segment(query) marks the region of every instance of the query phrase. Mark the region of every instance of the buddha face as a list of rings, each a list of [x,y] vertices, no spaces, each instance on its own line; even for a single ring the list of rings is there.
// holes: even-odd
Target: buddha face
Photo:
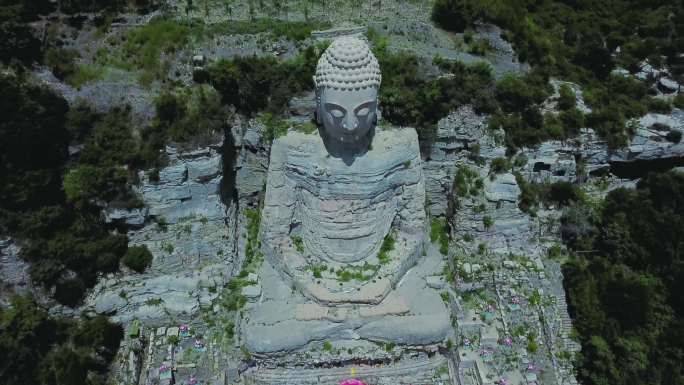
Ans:
[[[366,136],[376,122],[377,104],[377,88],[371,87],[357,89],[342,89],[324,88],[320,91],[318,116],[319,122],[323,124],[326,133],[329,137],[344,143],[353,143]]]

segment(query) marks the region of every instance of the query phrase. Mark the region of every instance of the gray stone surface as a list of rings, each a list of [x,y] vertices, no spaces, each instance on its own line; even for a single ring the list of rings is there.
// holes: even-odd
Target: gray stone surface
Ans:
[[[22,294],[31,290],[32,286],[30,280],[29,271],[30,265],[19,257],[21,249],[12,238],[6,237],[0,237],[0,297],[5,305],[12,294]]]
[[[680,85],[674,80],[670,78],[666,77],[663,77],[658,80],[658,89],[664,93],[668,93],[668,94],[672,93],[677,92],[679,91]]]
[[[136,318],[148,323],[160,322],[171,317],[191,319],[202,306],[210,306],[212,300],[217,296],[215,288],[223,286],[232,274],[236,241],[236,220],[235,203],[226,208],[220,195],[220,184],[222,176],[222,138],[217,138],[215,144],[194,150],[184,150],[174,147],[167,147],[168,166],[159,170],[159,181],[151,181],[147,172],[140,172],[141,184],[136,188],[146,207],[138,211],[108,211],[104,214],[111,219],[124,221],[131,226],[128,236],[132,245],[146,245],[153,255],[152,265],[142,274],[112,273],[98,282],[86,299],[84,309],[111,315],[114,320],[127,323]],[[141,220],[145,212],[148,220]]]
[[[132,228],[138,228],[143,227],[147,219],[150,210],[146,207],[128,210],[120,208],[107,208],[102,212],[105,218],[105,222],[108,223],[122,224]]]
[[[610,156],[610,161],[615,162],[648,161],[666,158],[684,158],[684,142],[676,143],[672,143],[665,138],[668,132],[655,129],[659,126],[669,128],[669,130],[684,131],[684,111],[674,108],[671,114],[662,114],[650,113],[642,117],[637,120],[637,131],[627,147],[614,152]]]
[[[265,257],[282,272],[285,280],[303,285],[305,291],[322,301],[342,301],[342,292],[349,289],[345,285],[338,287],[336,282],[313,283],[313,278],[306,267],[316,263],[327,263],[333,266],[363,262],[378,263],[376,258],[383,240],[392,226],[396,241],[396,249],[389,264],[383,266],[377,274],[386,277],[373,284],[365,285],[358,294],[359,301],[376,302],[384,296],[389,288],[390,281],[396,281],[414,262],[419,253],[425,225],[423,178],[416,134],[413,129],[394,129],[376,133],[372,150],[349,161],[329,155],[319,135],[292,133],[277,139],[272,148],[267,188],[262,216],[260,237]],[[301,236],[306,256],[297,252],[290,236]]]

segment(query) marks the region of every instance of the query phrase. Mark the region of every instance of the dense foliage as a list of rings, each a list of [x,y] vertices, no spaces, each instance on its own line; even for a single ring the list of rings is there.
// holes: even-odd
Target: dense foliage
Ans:
[[[123,332],[120,326],[110,323],[105,316],[84,317],[78,322],[62,318],[51,317],[30,298],[15,297],[8,308],[0,308],[0,383],[7,385],[24,385],[29,384],[52,385],[93,385],[105,383],[109,363],[116,354]]]
[[[223,102],[234,106],[240,113],[252,116],[258,112],[267,111],[273,113],[282,113],[290,98],[300,92],[313,89],[312,75],[320,55],[325,48],[324,46],[309,46],[293,59],[281,61],[271,57],[237,57],[231,60],[222,60],[209,67],[207,71],[207,76],[210,83],[221,94]]]
[[[580,382],[587,384],[684,384],[684,296],[684,261],[681,256],[684,249],[684,174],[675,172],[652,174],[639,182],[636,190],[620,189],[610,192],[597,212],[586,206],[574,206],[567,210],[563,219],[563,235],[572,248],[590,252],[581,253],[564,266],[565,283],[571,312],[583,347],[578,364]]]
[[[645,83],[620,75],[612,75],[611,70],[617,65],[636,72],[644,59],[655,66],[666,64],[680,80],[684,72],[684,64],[678,55],[684,51],[684,6],[681,1],[648,1],[630,0],[602,1],[580,0],[532,0],[518,1],[496,0],[437,0],[433,9],[433,20],[447,29],[462,31],[474,28],[477,22],[492,22],[506,29],[505,37],[513,42],[520,60],[531,63],[536,73],[544,75],[538,79],[554,76],[581,84],[585,90],[585,99],[593,110],[585,122],[606,139],[610,147],[619,147],[625,144],[630,131],[625,122],[650,110],[670,111],[671,105],[650,98]],[[494,124],[506,130],[509,147],[533,144],[545,139],[573,136],[572,130],[563,129],[554,121],[546,122],[539,112],[538,103],[533,103],[517,94],[507,100],[525,101],[523,105],[513,109],[504,107],[496,116]],[[533,92],[541,83],[527,79],[517,84],[509,80],[498,86],[515,87],[521,94],[527,84]]]
[[[146,164],[144,148],[132,136],[130,113],[127,109],[114,109],[105,115],[96,113],[86,105],[80,104],[71,109],[62,98],[45,88],[34,85],[14,75],[2,75],[0,83],[5,95],[0,101],[0,112],[3,117],[0,127],[0,162],[0,231],[13,236],[22,243],[22,258],[31,263],[30,275],[35,282],[54,291],[54,298],[65,304],[74,305],[79,302],[86,288],[95,284],[98,274],[117,271],[120,259],[127,252],[127,237],[112,231],[103,222],[100,212],[102,204],[131,208],[140,204],[130,190],[130,183],[135,176],[128,167]],[[69,161],[67,155],[69,142],[82,143],[82,150]]]

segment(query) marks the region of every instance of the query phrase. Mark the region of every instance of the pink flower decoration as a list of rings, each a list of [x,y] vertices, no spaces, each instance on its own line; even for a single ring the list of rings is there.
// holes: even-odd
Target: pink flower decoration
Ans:
[[[348,379],[346,380],[342,380],[344,381],[340,382],[340,385],[366,385],[365,383],[359,380],[355,379]]]
[[[179,326],[180,331],[181,331],[185,332],[189,330],[189,326],[187,324],[183,324]]]
[[[505,378],[501,378],[499,381],[499,384],[502,385],[507,385],[508,383],[508,382]]]
[[[512,339],[510,337],[506,337],[503,341],[503,343],[507,346],[512,346]]]
[[[165,372],[169,370],[169,367],[167,365],[163,364],[162,364],[159,369],[160,374],[161,373]]]

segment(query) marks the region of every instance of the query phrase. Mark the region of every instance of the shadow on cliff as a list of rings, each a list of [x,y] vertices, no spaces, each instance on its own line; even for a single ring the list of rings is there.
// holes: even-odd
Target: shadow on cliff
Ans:
[[[234,166],[239,152],[235,145],[235,141],[230,129],[226,129],[224,136],[224,140],[222,148],[222,164],[223,176],[220,185],[220,197],[223,204],[228,208],[234,202],[238,203],[237,195],[237,191],[235,187],[236,179],[236,171]]]

